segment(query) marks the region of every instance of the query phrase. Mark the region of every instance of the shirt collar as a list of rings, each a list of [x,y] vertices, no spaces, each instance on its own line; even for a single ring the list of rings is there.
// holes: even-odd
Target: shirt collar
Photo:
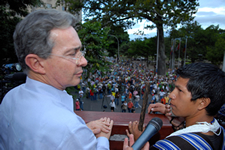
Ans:
[[[68,109],[71,111],[73,111],[73,99],[71,95],[69,95],[64,89],[63,91],[56,88],[52,86],[36,80],[32,79],[28,77],[27,76],[25,86],[29,89],[33,91],[34,92],[41,93],[43,96],[43,98],[47,96],[47,97],[51,97],[51,100],[55,100],[54,101],[59,103],[63,105]],[[46,100],[48,100],[47,98]]]

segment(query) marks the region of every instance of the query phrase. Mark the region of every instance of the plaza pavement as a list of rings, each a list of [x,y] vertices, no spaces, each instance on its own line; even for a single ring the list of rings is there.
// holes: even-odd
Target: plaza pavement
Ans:
[[[92,100],[92,102],[90,98],[83,97],[82,100],[84,102],[83,105],[84,111],[100,111],[111,112],[111,108],[109,104],[110,102],[110,96],[109,98],[106,94],[103,98],[103,99]],[[121,99],[120,97],[119,104],[115,109],[114,112],[122,112],[121,106],[122,102],[121,104]],[[135,113],[139,113],[141,112],[141,108],[135,108]],[[140,99],[139,103],[142,107],[143,100],[141,100]],[[106,109],[103,107],[104,105],[108,107]],[[151,98],[151,96],[149,96],[149,101]],[[76,97],[78,97],[78,94],[76,94]],[[136,102],[132,101],[134,105],[134,103]],[[128,113],[128,110],[125,112]],[[74,102],[75,104],[75,99]],[[128,100],[127,101],[128,103]]]

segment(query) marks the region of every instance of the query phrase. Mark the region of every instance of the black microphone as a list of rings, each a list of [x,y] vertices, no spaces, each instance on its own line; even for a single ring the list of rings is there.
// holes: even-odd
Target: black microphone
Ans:
[[[133,147],[132,145],[133,150],[140,150],[150,138],[156,134],[161,128],[163,123],[161,119],[157,117],[156,117],[151,120],[149,122],[147,126],[144,131],[133,145]]]

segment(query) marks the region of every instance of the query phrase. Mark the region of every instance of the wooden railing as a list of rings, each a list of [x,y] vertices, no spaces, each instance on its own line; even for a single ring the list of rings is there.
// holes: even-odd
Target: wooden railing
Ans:
[[[108,112],[104,112],[86,111],[75,111],[76,114],[83,118],[83,119],[86,123],[95,120],[97,120],[103,117],[108,117],[114,121],[114,123],[112,131],[112,136],[116,134],[122,135],[126,135],[126,129],[128,129],[128,123],[131,121],[139,121],[140,115],[140,113],[128,113]],[[171,133],[173,132],[171,125],[168,120],[164,115],[158,114],[146,114],[145,117],[144,125],[146,126],[150,120],[156,117],[160,118],[163,122],[163,125],[159,132],[150,139],[150,143],[153,144],[157,141],[161,139],[163,139]],[[123,141],[114,141],[110,140],[110,149],[113,150],[122,150],[123,148]]]

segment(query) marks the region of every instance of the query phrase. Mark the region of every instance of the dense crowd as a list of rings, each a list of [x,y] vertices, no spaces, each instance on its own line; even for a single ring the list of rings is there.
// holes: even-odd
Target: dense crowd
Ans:
[[[158,75],[153,66],[147,66],[144,62],[140,61],[133,62],[128,60],[126,61],[121,61],[120,63],[116,63],[110,66],[110,70],[105,73],[98,71],[90,76],[87,80],[81,80],[81,82],[78,86],[80,97],[76,100],[79,101],[80,107],[77,103],[77,109],[83,109],[82,97],[86,96],[85,97],[92,100],[103,99],[104,96],[110,97],[110,103],[111,111],[114,111],[115,107],[119,106],[123,112],[135,112],[135,108],[139,108],[143,107],[138,103],[143,97],[146,87],[146,82],[150,82],[150,91],[149,95],[148,104],[152,103],[156,103],[160,102],[165,104],[169,103],[169,98],[168,96],[174,87],[173,83],[176,79],[176,75],[174,74],[174,70],[168,70],[165,76]]]

